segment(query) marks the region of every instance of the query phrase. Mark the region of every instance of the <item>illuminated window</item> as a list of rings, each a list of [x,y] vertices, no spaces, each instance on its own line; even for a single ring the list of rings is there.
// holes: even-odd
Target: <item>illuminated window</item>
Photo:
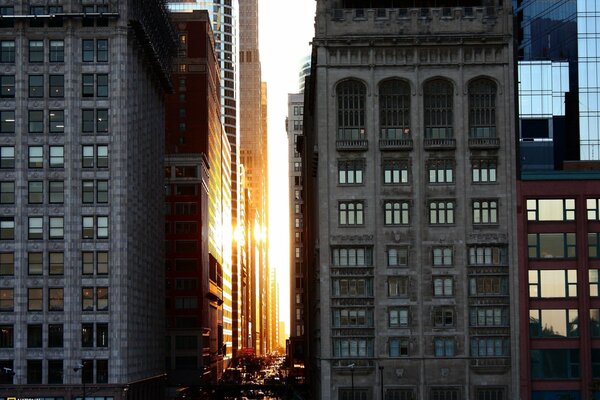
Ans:
[[[571,270],[564,270],[530,270],[528,273],[529,297],[534,298],[554,298],[577,297],[577,271],[573,269]],[[590,284],[592,281],[593,275],[592,271],[598,270],[590,270]]]
[[[541,310],[529,310],[529,327],[530,337],[534,338],[547,337],[579,337],[578,310],[574,309],[543,309]]]
[[[528,255],[530,259],[543,258],[575,258],[576,254],[576,238],[575,233],[534,233],[532,234],[528,234]]]
[[[364,222],[364,206],[363,202],[359,201],[344,201],[338,203],[339,217],[339,225],[362,225]]]
[[[575,199],[527,199],[527,221],[571,221],[575,220]]]

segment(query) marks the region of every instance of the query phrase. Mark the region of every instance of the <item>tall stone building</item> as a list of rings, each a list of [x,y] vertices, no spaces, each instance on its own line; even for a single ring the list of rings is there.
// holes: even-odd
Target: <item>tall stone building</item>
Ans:
[[[307,249],[315,248],[315,252],[305,254],[313,268],[308,290],[318,292],[308,300],[311,316],[311,379],[318,399],[351,399],[504,400],[517,398],[519,370],[516,341],[516,254],[514,69],[511,3],[498,0],[420,1],[318,0],[311,76],[305,108],[305,136],[303,146],[305,187],[309,216]]]
[[[163,217],[164,90],[170,86],[170,57],[175,50],[176,38],[162,0],[32,2],[18,0],[0,2],[0,83],[2,100],[0,104],[0,256],[2,263],[0,277],[1,361],[3,370],[0,397],[37,398],[80,398],[85,390],[97,399],[162,399],[164,375],[164,310]]]

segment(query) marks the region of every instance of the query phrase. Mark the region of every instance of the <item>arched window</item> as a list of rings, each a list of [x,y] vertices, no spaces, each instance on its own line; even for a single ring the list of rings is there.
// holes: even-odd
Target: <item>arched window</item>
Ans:
[[[408,138],[410,134],[410,87],[406,82],[396,79],[390,79],[381,83],[379,88],[380,114],[380,139],[401,139]]]
[[[451,83],[445,80],[439,79],[435,79],[424,83],[424,115],[425,139],[444,139],[453,137],[453,89]]]
[[[338,127],[337,140],[352,140],[365,139],[365,105],[366,89],[364,84],[356,80],[347,80],[337,85],[336,91],[338,100]]]
[[[471,138],[487,138],[496,137],[496,122],[495,118],[496,98],[496,86],[494,82],[488,79],[481,79],[473,80],[469,85],[469,134]]]

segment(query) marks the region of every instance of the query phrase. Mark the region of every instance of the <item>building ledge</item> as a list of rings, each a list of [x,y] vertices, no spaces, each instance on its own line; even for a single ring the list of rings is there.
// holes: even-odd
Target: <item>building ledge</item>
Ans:
[[[456,139],[424,139],[423,144],[425,150],[454,150],[456,147]]]
[[[413,149],[413,139],[379,139],[379,146],[380,150],[385,151],[391,151],[400,150],[409,151]]]
[[[469,148],[474,149],[498,149],[500,146],[500,138],[469,138]]]
[[[336,140],[336,149],[339,151],[364,151],[368,150],[368,140],[364,139],[355,139],[351,140]]]

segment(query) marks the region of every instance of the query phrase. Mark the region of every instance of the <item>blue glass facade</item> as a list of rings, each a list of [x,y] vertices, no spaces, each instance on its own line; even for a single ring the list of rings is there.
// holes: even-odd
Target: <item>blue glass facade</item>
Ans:
[[[600,87],[598,83],[600,41],[600,4],[595,0],[513,0],[517,21],[519,76],[519,101],[521,166],[523,170],[546,169],[559,169],[563,160],[600,160]]]

